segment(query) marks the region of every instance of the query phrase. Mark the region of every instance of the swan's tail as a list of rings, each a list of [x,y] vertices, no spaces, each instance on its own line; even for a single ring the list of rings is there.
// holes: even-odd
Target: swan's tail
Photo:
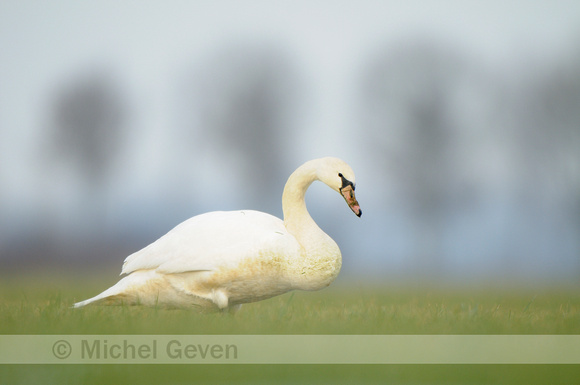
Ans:
[[[79,308],[90,304],[113,305],[140,305],[171,308],[195,308],[200,311],[209,311],[222,310],[228,308],[228,297],[226,292],[222,290],[207,290],[199,291],[191,289],[190,284],[199,278],[199,274],[204,274],[208,272],[191,272],[183,274],[160,274],[153,270],[139,270],[130,274],[108,289],[94,297],[74,304],[72,308]]]
[[[124,281],[129,277],[125,277],[115,285],[108,289],[98,295],[86,300],[78,302],[73,305],[73,308],[79,308],[91,304],[101,302],[106,299],[110,300],[119,295],[123,293],[126,288]]]
[[[117,285],[114,286],[106,290],[100,294],[93,297],[80,302],[75,303],[73,306],[74,309],[81,307],[89,305],[89,304],[101,301],[106,298],[119,294],[115,289]]]
[[[105,303],[108,304],[122,304],[120,303],[132,304],[139,301],[135,294],[135,289],[146,283],[155,275],[154,271],[148,270],[150,271],[141,271],[135,272],[125,277],[113,286],[94,297],[74,304],[72,308],[79,308],[91,304]]]

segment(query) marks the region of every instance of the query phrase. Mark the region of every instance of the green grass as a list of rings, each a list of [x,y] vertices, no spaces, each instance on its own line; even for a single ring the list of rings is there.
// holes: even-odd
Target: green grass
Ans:
[[[504,289],[484,287],[456,290],[414,286],[384,286],[339,283],[319,292],[296,292],[245,306],[236,314],[199,314],[186,310],[169,310],[141,307],[91,307],[71,309],[72,302],[95,295],[115,282],[114,274],[87,279],[75,278],[75,274],[64,277],[55,276],[3,278],[0,282],[0,334],[580,334],[580,292],[575,288]],[[577,383],[580,373],[579,365],[342,365],[54,365],[0,365],[0,384],[39,383],[271,383],[412,383],[416,384],[451,383]]]

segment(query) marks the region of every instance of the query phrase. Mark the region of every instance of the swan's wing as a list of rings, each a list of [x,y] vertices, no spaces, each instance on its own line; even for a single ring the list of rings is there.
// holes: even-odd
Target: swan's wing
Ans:
[[[192,271],[214,270],[221,267],[235,267],[244,259],[254,257],[272,255],[281,255],[290,256],[299,252],[300,246],[294,237],[288,233],[282,221],[275,217],[265,213],[248,210],[249,211],[212,212],[193,217],[183,222],[153,243],[126,258],[123,265],[122,274],[128,274],[137,270],[148,269],[154,269],[162,273],[178,273]]]

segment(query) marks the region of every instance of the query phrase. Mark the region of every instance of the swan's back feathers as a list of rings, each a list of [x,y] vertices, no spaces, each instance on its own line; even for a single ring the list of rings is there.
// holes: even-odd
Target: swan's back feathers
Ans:
[[[126,258],[123,265],[122,274],[129,274],[135,271],[154,269],[160,273],[180,273],[194,271],[209,271],[224,267],[234,268],[247,258],[258,257],[266,258],[270,255],[288,256],[299,252],[300,245],[293,235],[288,233],[282,220],[266,213],[250,210],[224,212],[220,211],[198,215],[183,222],[153,243]]]

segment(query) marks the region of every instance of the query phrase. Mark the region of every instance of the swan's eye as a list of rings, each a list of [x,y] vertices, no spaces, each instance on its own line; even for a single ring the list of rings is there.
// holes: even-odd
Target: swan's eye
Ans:
[[[342,185],[341,190],[346,187],[349,186],[351,186],[353,191],[354,191],[355,187],[353,183],[344,177],[342,173],[340,173],[337,175],[341,178],[342,182]]]

